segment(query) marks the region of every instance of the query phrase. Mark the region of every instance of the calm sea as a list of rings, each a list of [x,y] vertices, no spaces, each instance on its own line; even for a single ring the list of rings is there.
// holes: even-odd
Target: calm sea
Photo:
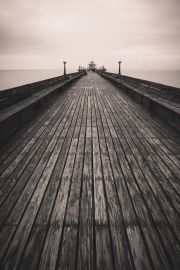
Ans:
[[[63,74],[63,70],[0,70],[0,90],[3,90],[30,83],[62,75]],[[122,71],[122,75],[124,75],[155,82],[159,83],[180,88],[180,70],[124,70],[126,71]],[[67,70],[67,73],[71,73],[76,72],[76,70]],[[117,70],[109,70],[107,71],[117,73]]]

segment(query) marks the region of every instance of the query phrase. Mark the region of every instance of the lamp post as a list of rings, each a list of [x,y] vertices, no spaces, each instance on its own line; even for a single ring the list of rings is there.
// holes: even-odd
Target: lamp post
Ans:
[[[64,75],[66,75],[66,68],[65,64],[68,62],[64,61],[63,64],[64,62]]]
[[[117,73],[121,75],[120,67],[121,61],[118,61],[119,65],[119,73]]]

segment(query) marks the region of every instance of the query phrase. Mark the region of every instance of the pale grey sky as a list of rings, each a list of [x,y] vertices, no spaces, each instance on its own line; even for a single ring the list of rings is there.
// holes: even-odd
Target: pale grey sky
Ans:
[[[77,69],[79,65],[86,67],[89,61],[94,60],[98,67],[104,65],[110,70],[118,67],[118,60],[122,60],[122,67],[124,70],[131,69],[180,69],[180,0],[81,0],[0,0],[0,69],[58,69],[63,68],[63,61],[67,60],[67,66],[72,69]]]

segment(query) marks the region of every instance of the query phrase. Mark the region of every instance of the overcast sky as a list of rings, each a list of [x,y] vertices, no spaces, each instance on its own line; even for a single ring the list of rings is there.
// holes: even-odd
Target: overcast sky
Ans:
[[[136,69],[180,69],[180,0],[73,0],[0,0],[0,69],[56,69],[63,68],[63,61],[67,60],[67,66],[71,68],[77,69],[79,65],[86,67],[88,62],[92,60],[99,66],[105,65],[108,70],[116,69],[118,66],[118,59],[122,61],[121,68],[133,70]]]

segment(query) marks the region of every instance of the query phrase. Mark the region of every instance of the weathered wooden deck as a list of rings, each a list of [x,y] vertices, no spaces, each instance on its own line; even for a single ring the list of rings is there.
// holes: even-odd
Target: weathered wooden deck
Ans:
[[[34,269],[83,269],[126,269],[149,269],[180,269],[180,135],[158,118],[153,116],[146,110],[104,79],[97,74],[89,72],[88,76],[81,78],[70,87],[40,114],[15,134],[13,138],[1,148],[0,165],[0,262],[0,269]]]

